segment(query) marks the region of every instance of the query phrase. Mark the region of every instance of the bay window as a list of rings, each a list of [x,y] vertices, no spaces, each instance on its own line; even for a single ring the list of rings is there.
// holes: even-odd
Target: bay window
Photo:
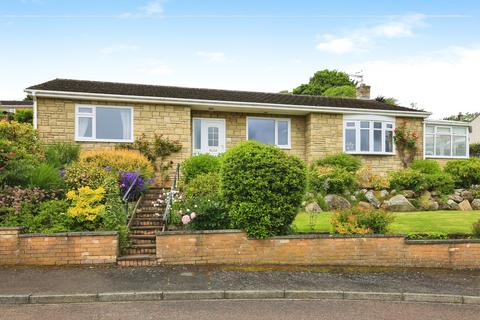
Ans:
[[[133,142],[133,109],[129,107],[103,106],[89,105],[82,105],[78,104],[75,110],[75,137],[76,141],[120,142]]]
[[[289,149],[291,145],[291,126],[290,119],[270,118],[247,117],[247,140],[255,140],[267,144],[275,145],[281,148]]]
[[[344,121],[344,151],[348,153],[369,154],[393,154],[394,152],[393,144],[394,122],[394,118],[375,116],[345,116]]]
[[[455,158],[463,158],[468,157],[468,127],[464,126],[427,124],[425,126],[425,156],[428,157]]]

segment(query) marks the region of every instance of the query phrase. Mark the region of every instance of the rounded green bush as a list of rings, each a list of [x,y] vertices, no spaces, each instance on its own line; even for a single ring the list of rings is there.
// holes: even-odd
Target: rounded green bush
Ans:
[[[350,154],[342,153],[331,155],[319,160],[317,160],[316,164],[322,166],[328,166],[342,168],[349,172],[354,173],[359,170],[362,164],[360,158],[354,156]]]
[[[442,170],[438,162],[434,160],[428,159],[424,160],[415,160],[410,164],[410,168],[413,170],[428,174],[437,174],[442,172]]]
[[[454,187],[454,180],[450,174],[443,172],[430,174],[408,168],[393,172],[390,175],[390,183],[392,188],[399,190],[412,190],[417,192],[430,191],[436,191],[442,194],[447,194],[453,191]]]
[[[219,191],[219,181],[220,177],[218,172],[210,172],[212,173],[202,174],[197,176],[188,183],[184,188],[184,195],[187,200],[202,197],[214,197],[218,195]]]
[[[480,158],[469,158],[471,159],[459,160],[454,160],[448,161],[446,165],[444,170],[448,173],[453,177],[454,177],[456,186],[462,188],[469,188],[473,185],[480,184]]]
[[[224,155],[221,173],[220,189],[229,210],[230,219],[233,227],[245,230],[250,237],[263,238],[287,232],[296,215],[304,193],[306,184],[306,173],[305,166],[301,160],[294,156],[289,155],[274,146],[266,145],[253,141],[242,143],[230,150]]]
[[[358,185],[354,174],[342,167],[324,166],[313,166],[308,173],[308,187],[310,191],[324,195],[331,194],[344,194],[348,191],[354,191]]]
[[[207,154],[202,154],[200,155],[193,156],[182,162],[181,169],[183,179],[185,183],[187,183],[192,180],[196,177],[200,175],[219,171],[221,163],[220,157]]]

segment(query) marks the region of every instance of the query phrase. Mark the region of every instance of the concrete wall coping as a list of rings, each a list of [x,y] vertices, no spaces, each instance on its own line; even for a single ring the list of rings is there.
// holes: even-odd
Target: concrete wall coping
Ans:
[[[24,238],[39,237],[72,237],[93,236],[114,236],[118,235],[118,232],[114,231],[104,231],[100,232],[73,232],[57,233],[49,234],[35,233],[25,234],[21,234],[18,236]]]
[[[422,245],[423,244],[427,245],[436,244],[461,244],[476,243],[480,243],[480,239],[433,239],[429,240],[405,240],[405,243],[408,244]]]
[[[23,227],[0,227],[0,232],[3,231],[19,231],[23,229]]]

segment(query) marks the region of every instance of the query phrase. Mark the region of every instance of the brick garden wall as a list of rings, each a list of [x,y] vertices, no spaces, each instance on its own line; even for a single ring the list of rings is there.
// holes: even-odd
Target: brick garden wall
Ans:
[[[265,240],[252,240],[247,238],[244,232],[237,231],[202,231],[190,233],[180,232],[168,232],[157,235],[157,258],[159,263],[168,264],[248,264],[254,265],[271,264],[347,266],[406,267],[470,268],[480,270],[480,241],[460,241],[456,240],[444,241],[406,241],[403,236],[332,237],[320,235],[313,235],[278,237]]]
[[[46,235],[42,234],[20,234],[21,228],[0,228],[0,265],[68,265],[95,264],[116,263],[118,252],[118,236],[116,232],[82,232],[62,233]]]

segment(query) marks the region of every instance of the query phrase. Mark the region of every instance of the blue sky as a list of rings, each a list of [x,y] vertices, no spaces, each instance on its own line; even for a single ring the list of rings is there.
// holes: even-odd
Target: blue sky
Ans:
[[[0,0],[0,99],[22,98],[25,87],[59,77],[67,78],[276,92],[295,87],[304,82],[317,70],[326,68],[344,70],[350,73],[362,71],[366,83],[372,85],[372,94],[397,97],[405,106],[413,102],[440,117],[461,111],[480,111],[477,95],[480,72],[480,2],[473,0],[360,1],[198,0],[67,0]]]

